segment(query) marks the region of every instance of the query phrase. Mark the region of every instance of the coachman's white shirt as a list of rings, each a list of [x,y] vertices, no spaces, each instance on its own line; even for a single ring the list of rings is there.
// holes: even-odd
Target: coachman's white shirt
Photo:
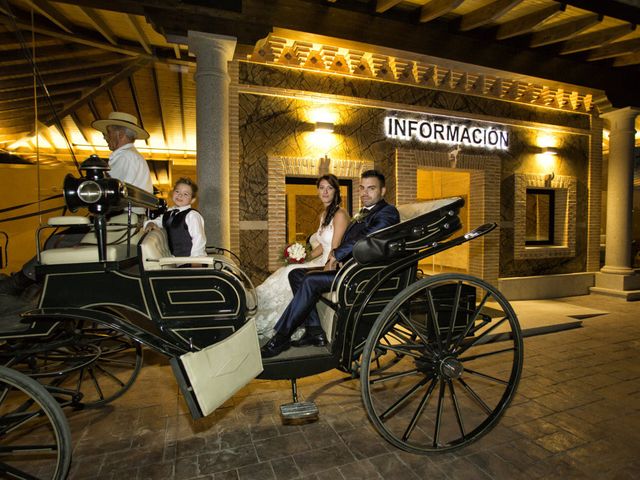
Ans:
[[[148,192],[153,193],[153,186],[149,168],[145,160],[135,147],[133,143],[129,143],[120,147],[112,152],[109,158],[109,162],[110,170],[109,174],[112,178],[116,178],[124,182],[131,184]]]

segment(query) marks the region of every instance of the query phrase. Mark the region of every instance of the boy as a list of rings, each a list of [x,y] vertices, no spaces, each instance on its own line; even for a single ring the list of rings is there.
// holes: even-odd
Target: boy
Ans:
[[[174,206],[161,216],[145,223],[145,229],[164,228],[167,232],[169,247],[173,255],[177,257],[190,257],[206,256],[205,246],[206,240],[203,218],[199,212],[191,207],[196,198],[198,187],[191,179],[183,177],[177,180],[173,189],[172,198]]]

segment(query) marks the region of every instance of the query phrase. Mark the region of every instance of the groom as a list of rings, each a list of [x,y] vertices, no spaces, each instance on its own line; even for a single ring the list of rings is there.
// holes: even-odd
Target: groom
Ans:
[[[359,190],[363,207],[346,230],[340,245],[330,253],[327,263],[322,271],[307,269],[295,269],[290,272],[289,279],[294,296],[275,326],[276,333],[261,349],[262,358],[273,357],[293,346],[298,347],[311,345],[318,346],[326,346],[327,340],[319,319],[315,306],[322,293],[329,291],[338,268],[351,257],[353,247],[357,241],[376,231],[400,222],[398,210],[383,199],[386,191],[384,175],[376,170],[369,170],[362,173]],[[304,322],[306,330],[304,336],[296,341],[290,341],[291,334]]]

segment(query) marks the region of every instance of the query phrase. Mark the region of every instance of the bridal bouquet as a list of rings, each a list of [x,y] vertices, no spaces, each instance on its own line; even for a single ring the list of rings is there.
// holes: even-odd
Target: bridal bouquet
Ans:
[[[284,250],[284,258],[285,262],[289,264],[298,263],[304,263],[307,255],[307,249],[302,244],[298,243],[294,243],[287,246]]]

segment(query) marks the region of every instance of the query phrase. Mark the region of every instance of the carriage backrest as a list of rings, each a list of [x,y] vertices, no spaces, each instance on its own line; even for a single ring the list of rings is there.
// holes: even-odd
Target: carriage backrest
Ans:
[[[163,269],[158,260],[164,258],[171,257],[171,252],[169,248],[168,240],[166,232],[164,229],[153,229],[146,233],[139,244],[139,259],[140,265],[144,271],[155,270],[159,270]]]

